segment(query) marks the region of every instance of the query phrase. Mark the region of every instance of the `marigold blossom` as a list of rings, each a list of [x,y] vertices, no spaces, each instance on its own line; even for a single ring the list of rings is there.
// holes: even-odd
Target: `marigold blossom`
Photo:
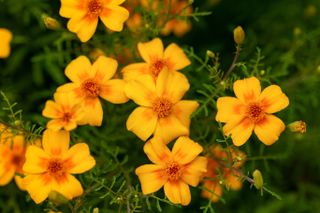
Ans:
[[[236,98],[232,97],[220,97],[217,101],[217,107],[218,111],[216,117],[217,121],[226,123],[223,128],[224,134],[227,135],[231,135],[234,145],[239,146],[243,145],[248,140],[252,133],[254,131],[258,138],[266,145],[271,145],[278,140],[279,136],[285,128],[284,123],[278,118],[271,114],[286,108],[289,104],[289,100],[285,94],[284,94],[279,86],[275,85],[268,86],[261,93],[260,81],[254,77],[243,79],[244,80],[238,80],[234,83],[233,88]]]
[[[159,38],[156,38],[151,41],[143,43],[138,43],[138,49],[141,56],[145,62],[131,64],[123,68],[122,71],[125,80],[130,80],[135,79],[139,77],[143,74],[148,74],[156,79],[162,70],[177,71],[183,69],[191,63],[181,48],[177,44],[173,43],[169,45],[165,50],[162,42]]]
[[[197,108],[199,104],[195,101],[185,100],[181,100],[186,91],[189,89],[189,84],[187,78],[181,73],[164,70],[159,75],[156,81],[149,75],[142,75],[139,79],[133,80],[127,83],[125,88],[125,92],[127,96],[140,106],[135,109],[130,115],[126,124],[128,130],[133,132],[141,139],[145,141],[153,134],[157,137],[161,137],[166,144],[178,136],[189,135],[190,116]]]
[[[8,30],[4,28],[0,28],[0,58],[7,58],[10,54],[10,43],[12,39],[12,33]]]
[[[96,30],[99,18],[108,29],[115,31],[122,31],[124,22],[129,18],[129,12],[125,8],[120,6],[125,0],[61,0],[61,7],[59,12],[61,16],[70,19],[67,25],[68,29],[72,32],[76,33],[79,38],[82,42],[86,42],[92,37]]]
[[[69,92],[76,101],[82,103],[85,116],[77,124],[87,124],[95,126],[100,126],[103,119],[103,110],[99,98],[100,97],[114,104],[126,103],[128,100],[124,92],[124,87],[125,83],[124,80],[116,79],[110,79],[115,75],[118,64],[116,60],[101,55],[92,65],[87,57],[83,56],[79,56],[68,65],[65,70],[65,75],[73,82],[60,86],[57,90],[57,92]]]
[[[89,170],[95,166],[95,160],[90,154],[89,147],[84,143],[79,143],[73,146],[69,150],[69,133],[63,130],[55,131],[47,129],[43,134],[42,144],[43,149],[36,146],[28,146],[26,153],[26,160],[22,170],[26,172],[26,176],[23,180],[23,185],[30,195],[31,197],[37,204],[43,202],[48,196],[51,191],[55,191],[61,194],[68,199],[71,199],[82,194],[83,190],[81,183],[71,174],[80,174]]]
[[[69,93],[65,93],[61,92],[59,93],[55,93],[54,96],[54,101],[51,100],[47,101],[43,110],[42,115],[44,116],[52,119],[47,124],[47,128],[50,129],[57,131],[63,128],[68,131],[70,131],[76,128],[78,123],[79,123],[84,116],[84,112],[82,107],[81,104],[76,102]]]
[[[157,191],[161,188],[164,187],[165,194],[172,203],[186,205],[190,204],[191,198],[190,190],[188,185],[197,186],[202,176],[206,172],[207,160],[205,157],[199,157],[198,155],[202,152],[203,148],[197,143],[186,137],[179,137],[175,143],[171,152],[165,144],[160,140],[154,138],[145,144],[144,151],[153,164],[148,164],[138,167],[135,171],[139,178],[143,194],[149,194]]]

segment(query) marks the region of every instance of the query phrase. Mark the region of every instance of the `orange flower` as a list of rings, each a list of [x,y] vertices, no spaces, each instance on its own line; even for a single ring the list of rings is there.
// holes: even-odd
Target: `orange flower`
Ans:
[[[210,199],[214,202],[217,202],[220,198],[222,196],[223,190],[222,186],[225,185],[227,189],[238,190],[242,187],[242,183],[240,179],[240,174],[235,169],[240,169],[244,162],[246,157],[244,153],[238,150],[236,150],[230,147],[226,149],[222,149],[221,145],[215,145],[210,147],[210,152],[207,158],[208,163],[207,166],[207,172],[204,176],[203,184],[205,188],[202,192],[202,196],[206,198]]]
[[[71,62],[65,69],[65,75],[73,82],[60,86],[57,90],[57,92],[69,92],[77,101],[82,103],[85,115],[84,116],[80,123],[83,124],[87,124],[97,126],[101,125],[103,117],[103,110],[99,98],[100,97],[112,103],[118,104],[127,102],[128,100],[124,92],[124,81],[119,79],[110,79],[115,75],[118,64],[116,60],[101,55],[92,65],[87,57],[83,56],[80,56]]]
[[[231,135],[234,145],[239,146],[243,145],[248,140],[252,133],[253,130],[258,138],[266,145],[270,145],[277,141],[281,133],[285,128],[284,123],[278,118],[271,114],[281,110],[287,107],[289,103],[287,96],[282,91],[280,87],[276,85],[272,85],[266,88],[261,93],[261,88],[259,80],[254,77],[253,77],[242,80],[238,80],[234,83],[233,88],[236,98],[232,97],[222,97],[217,100],[217,107],[218,111],[215,119],[220,122],[225,122],[223,129],[225,135]]]
[[[38,204],[45,200],[51,191],[55,191],[61,194],[68,199],[71,199],[82,194],[84,192],[80,182],[71,174],[78,174],[83,173],[91,169],[95,164],[95,160],[90,154],[88,146],[84,143],[79,143],[73,146],[69,150],[69,133],[63,130],[57,131],[47,130],[43,133],[42,143],[43,149],[36,146],[28,146],[26,153],[26,161],[23,167],[23,169],[27,174],[23,181],[23,185],[30,195],[33,200]]]
[[[10,43],[12,39],[12,33],[8,30],[4,28],[0,28],[0,58],[7,58],[10,54]]]
[[[135,79],[144,74],[148,74],[152,76],[156,79],[161,71],[167,69],[170,71],[177,71],[182,69],[189,65],[190,61],[179,46],[174,43],[170,44],[164,51],[163,42],[158,38],[152,39],[152,41],[144,43],[138,43],[138,49],[141,56],[145,62],[139,63],[134,63],[127,66],[123,68],[122,72],[125,80],[130,80]]]
[[[164,190],[165,194],[171,202],[176,204],[180,203],[183,205],[188,205],[191,200],[190,190],[188,185],[197,186],[202,176],[206,171],[207,158],[197,156],[202,152],[203,148],[197,143],[186,137],[179,137],[175,143],[171,152],[161,140],[152,139],[144,145],[144,151],[148,157],[154,164],[148,164],[138,167],[135,171],[139,178],[143,194],[149,194],[157,191],[164,186]]]
[[[120,6],[125,0],[61,0],[60,16],[70,19],[67,26],[70,31],[76,33],[79,38],[82,42],[86,42],[92,37],[96,30],[99,17],[105,26],[111,30],[116,31],[122,31],[124,22],[129,18],[129,12],[125,8]]]
[[[47,123],[47,128],[50,129],[57,131],[63,128],[68,131],[75,129],[83,117],[84,115],[83,108],[82,110],[81,104],[77,103],[76,101],[72,99],[70,94],[60,92],[62,93],[55,93],[54,96],[54,101],[50,100],[46,102],[45,107],[42,113],[43,116],[53,119]]]
[[[140,106],[135,109],[130,115],[126,124],[128,130],[133,132],[141,139],[145,141],[153,134],[157,137],[160,137],[167,143],[177,137],[180,136],[189,134],[190,118],[191,113],[197,109],[198,105],[197,101],[181,100],[186,91],[189,89],[189,84],[187,78],[181,73],[164,70],[159,75],[156,81],[149,75],[144,75],[136,80],[133,80],[127,83],[125,88],[125,92],[127,96]]]

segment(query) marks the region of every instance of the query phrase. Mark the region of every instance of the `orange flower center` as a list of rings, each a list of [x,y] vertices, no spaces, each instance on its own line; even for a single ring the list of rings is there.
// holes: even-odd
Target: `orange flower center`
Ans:
[[[88,4],[88,10],[89,16],[94,17],[98,17],[102,11],[103,8],[101,2],[98,0],[90,0]]]
[[[64,173],[63,163],[58,159],[53,159],[49,161],[47,169],[50,174],[51,175],[57,177],[59,177],[63,175]]]
[[[62,120],[67,123],[68,122],[71,120],[72,116],[72,114],[68,112],[65,112],[63,115],[63,116]]]
[[[98,96],[100,92],[100,87],[98,83],[93,79],[88,79],[81,84],[81,88],[84,92],[88,98],[89,97],[94,98]]]
[[[247,111],[246,113],[248,118],[255,123],[259,122],[260,120],[264,118],[264,112],[260,105],[256,103],[252,103],[248,105]]]
[[[163,118],[168,116],[169,115],[170,115],[172,108],[172,104],[168,99],[164,98],[159,98],[155,100],[153,104],[153,111],[157,113],[158,114],[158,118]]]
[[[25,159],[22,154],[22,152],[19,156],[19,154],[15,154],[13,155],[11,160],[12,164],[13,164],[17,167],[15,168],[22,168],[23,165],[25,161]]]
[[[168,163],[166,167],[165,172],[167,176],[170,181],[175,181],[179,179],[181,175],[181,169],[179,165],[178,163],[177,165],[177,163],[173,161],[173,162]]]
[[[151,64],[150,68],[151,72],[154,77],[157,77],[161,71],[166,65],[165,61],[163,60],[157,60]]]

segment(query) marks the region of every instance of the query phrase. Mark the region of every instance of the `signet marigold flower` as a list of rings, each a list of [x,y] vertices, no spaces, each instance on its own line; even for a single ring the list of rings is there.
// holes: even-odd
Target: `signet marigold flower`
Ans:
[[[186,100],[181,100],[185,93],[189,88],[189,84],[187,78],[182,74],[178,72],[172,72],[167,70],[163,70],[155,82],[153,78],[149,75],[143,75],[138,79],[128,82],[125,87],[125,92],[127,96],[140,106],[135,109],[129,116],[126,124],[128,130],[136,134],[141,140],[146,141],[153,133],[155,137],[161,137],[165,143],[172,141],[175,137],[189,135],[190,115],[197,109],[199,105],[196,101]]]
[[[282,91],[280,87],[276,85],[267,86],[261,93],[260,81],[254,77],[244,79],[242,80],[238,80],[234,83],[233,88],[236,97],[220,97],[217,101],[217,107],[218,111],[216,115],[216,120],[220,122],[226,123],[223,128],[224,134],[227,135],[231,135],[232,140],[234,145],[239,146],[243,145],[248,140],[252,133],[254,131],[258,138],[266,145],[271,145],[276,142],[285,128],[285,124],[278,118],[271,114],[286,108],[289,104],[289,99]]]
[[[54,101],[51,100],[47,101],[43,110],[42,115],[44,116],[52,119],[47,124],[47,128],[50,129],[57,131],[57,130],[64,129],[67,131],[70,131],[76,128],[79,122],[81,122],[81,121],[84,116],[84,112],[82,107],[80,103],[77,103],[75,99],[74,100],[70,94],[71,93],[65,93],[61,92],[59,93],[55,93],[54,96]]]
[[[68,199],[71,199],[80,195],[84,192],[81,183],[71,174],[80,174],[89,170],[95,166],[95,159],[90,154],[88,145],[84,143],[78,143],[70,148],[69,147],[69,132],[63,130],[55,131],[47,129],[43,134],[42,143],[43,149],[36,146],[28,146],[26,153],[26,160],[22,170],[27,174],[23,180],[23,185],[30,195],[33,200],[38,204],[44,201],[49,195],[50,191],[56,191]]]
[[[164,186],[164,193],[172,203],[186,205],[190,204],[191,198],[190,190],[188,185],[197,186],[202,176],[206,172],[207,158],[198,156],[203,150],[202,146],[187,137],[179,137],[175,143],[171,152],[168,148],[162,141],[154,138],[145,144],[144,151],[153,164],[146,164],[139,167],[134,171],[138,176],[140,181],[143,194],[149,194],[157,191]]]
[[[67,27],[70,31],[76,33],[79,38],[82,42],[86,42],[92,37],[96,30],[98,23],[99,18],[108,29],[115,31],[122,31],[124,22],[128,19],[129,15],[128,10],[120,6],[125,0],[61,0],[61,7],[59,12],[61,16],[66,18],[70,18]]]
[[[65,70],[65,74],[73,83],[68,83],[58,87],[57,92],[69,92],[76,100],[82,104],[85,114],[79,124],[87,124],[95,126],[99,126],[102,124],[103,116],[103,109],[99,97],[100,97],[114,104],[126,103],[128,100],[124,92],[124,88],[125,84],[124,80],[116,79],[110,79],[115,75],[118,64],[116,60],[101,55],[92,65],[87,57],[83,56],[79,56],[68,65]]]
[[[169,45],[165,50],[162,42],[159,38],[156,38],[151,41],[143,43],[138,43],[138,47],[139,53],[145,62],[131,64],[123,68],[122,71],[125,80],[131,80],[135,79],[139,77],[143,74],[148,74],[156,79],[162,70],[177,71],[181,70],[187,66],[191,63],[181,48],[177,44],[173,43]]]
[[[0,58],[7,58],[10,54],[10,43],[12,39],[12,34],[9,30],[4,28],[0,28]]]

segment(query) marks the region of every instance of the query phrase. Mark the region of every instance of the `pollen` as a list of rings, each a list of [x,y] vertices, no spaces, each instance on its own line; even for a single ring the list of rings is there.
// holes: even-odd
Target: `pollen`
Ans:
[[[255,123],[259,122],[264,116],[264,114],[263,110],[259,104],[255,103],[252,103],[248,105],[247,112],[247,116]]]
[[[158,114],[158,118],[162,118],[166,117],[171,114],[172,108],[172,104],[168,99],[164,98],[159,98],[155,100],[153,104],[153,111],[157,113]]]
[[[165,61],[161,60],[157,60],[151,64],[150,68],[151,72],[154,77],[157,77],[161,71],[166,65]]]
[[[168,163],[166,167],[165,172],[167,176],[170,181],[176,181],[180,178],[181,174],[181,167],[175,162],[171,162],[169,163]]]
[[[61,161],[57,159],[54,159],[49,161],[47,169],[49,173],[53,176],[61,176],[63,173],[63,165]]]
[[[103,8],[101,2],[98,0],[90,0],[88,4],[88,12],[91,17],[98,17],[102,11]]]
[[[87,97],[91,97],[94,98],[98,96],[100,92],[100,87],[98,83],[93,79],[89,79],[85,81],[81,84],[81,88],[86,95]]]

